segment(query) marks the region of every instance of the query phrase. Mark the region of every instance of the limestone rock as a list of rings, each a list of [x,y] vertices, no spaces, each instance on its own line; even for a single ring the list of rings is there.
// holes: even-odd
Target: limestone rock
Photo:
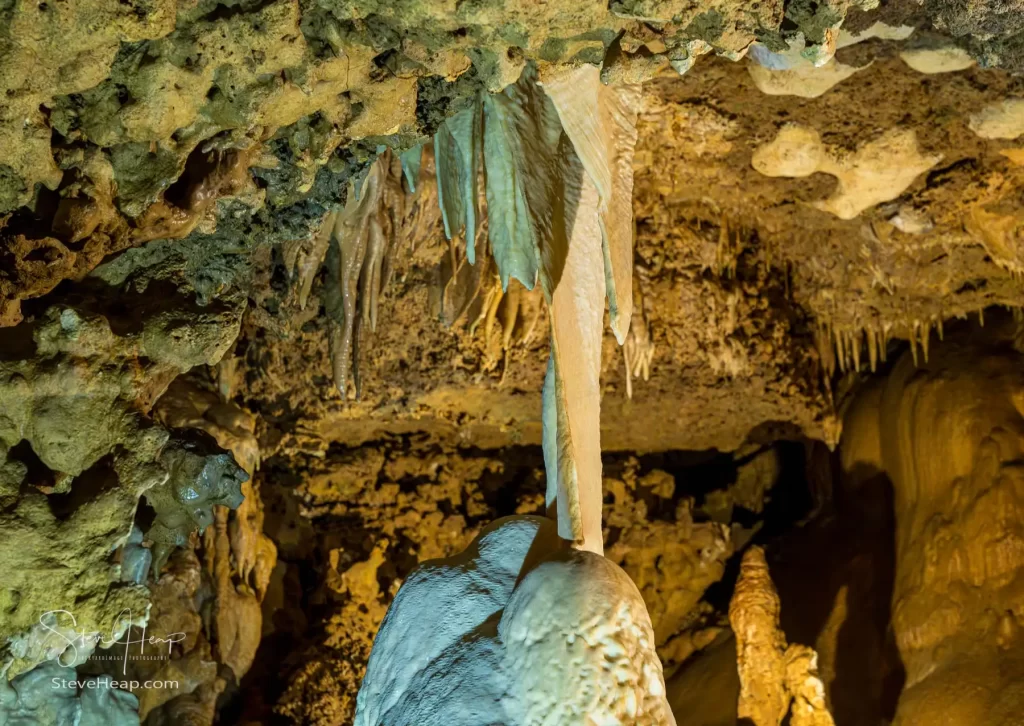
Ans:
[[[896,198],[906,190],[920,174],[933,167],[941,159],[941,155],[924,155],[919,149],[915,132],[910,129],[893,128],[875,140],[863,144],[852,155],[831,149],[823,143],[818,133],[813,129],[797,125],[785,125],[775,139],[755,150],[752,162],[755,169],[768,176],[802,177],[817,172],[832,174],[839,180],[838,189],[829,199],[811,204],[842,219],[852,219],[874,205]]]
[[[990,105],[970,117],[970,128],[980,137],[986,139],[1016,139],[1024,134],[1024,98],[1011,97]]]
[[[905,50],[900,53],[901,59],[914,70],[926,74],[948,73],[965,70],[975,65],[975,60],[964,50],[955,46],[943,46],[938,48],[926,47]]]
[[[35,726],[138,726],[140,722],[137,710],[138,700],[131,693],[113,688],[110,676],[81,679],[74,670],[51,661],[8,682],[5,673],[0,673],[0,722],[13,725],[28,724]],[[75,683],[82,679],[86,684],[79,694]]]
[[[808,62],[789,68],[776,70],[767,68],[756,62],[749,62],[748,69],[751,77],[758,89],[769,95],[785,95],[806,98],[817,98],[857,72],[859,68],[843,64],[831,58],[824,66],[816,67]]]
[[[146,494],[147,501],[156,512],[154,524],[146,534],[154,543],[154,567],[158,573],[172,548],[186,544],[191,533],[197,530],[201,533],[214,522],[214,507],[221,505],[236,509],[243,501],[240,485],[249,476],[237,464],[230,454],[223,453],[209,435],[184,429],[174,435],[161,456],[161,462],[166,466],[169,476],[166,484],[149,490]]]
[[[915,28],[911,26],[891,26],[879,21],[859,32],[851,32],[845,29],[841,29],[837,41],[837,49],[848,47],[867,40],[874,39],[896,41],[905,40],[915,33]]]
[[[142,583],[121,581],[123,571],[112,555],[127,542],[140,496],[166,484],[173,455],[167,452],[168,432],[147,419],[144,413],[173,376],[200,362],[215,360],[237,333],[237,317],[220,303],[196,316],[201,324],[192,328],[187,310],[172,311],[177,300],[167,299],[132,310],[134,334],[124,334],[124,319],[66,306],[52,307],[34,321],[5,331],[7,341],[32,340],[32,350],[4,342],[8,355],[0,364],[0,437],[6,453],[5,475],[24,481],[27,473],[17,451],[26,446],[40,461],[48,479],[22,483],[17,501],[0,513],[7,536],[0,545],[0,555],[10,566],[4,585],[8,604],[0,618],[0,636],[16,661],[11,676],[58,653],[37,622],[42,613],[64,609],[74,614],[78,631],[97,634],[88,645],[90,649],[101,633],[123,633],[130,623],[144,623],[146,590]],[[165,321],[172,318],[191,333],[180,347]],[[67,492],[66,503],[58,506],[49,497]]]

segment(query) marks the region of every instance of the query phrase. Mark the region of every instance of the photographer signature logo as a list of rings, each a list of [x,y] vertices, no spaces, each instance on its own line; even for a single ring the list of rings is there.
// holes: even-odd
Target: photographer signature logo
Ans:
[[[164,636],[148,635],[146,625],[133,626],[132,610],[121,610],[107,638],[103,632],[78,629],[77,619],[70,611],[61,609],[44,612],[39,619],[39,624],[66,644],[56,659],[59,665],[73,669],[79,661],[82,650],[90,651],[97,646],[107,649],[115,645],[125,645],[122,659],[122,673],[127,674],[127,661],[136,659],[169,658],[175,644],[183,642],[187,636],[184,632],[172,633]],[[137,655],[131,655],[132,647],[138,645]],[[146,646],[151,649],[147,655]]]

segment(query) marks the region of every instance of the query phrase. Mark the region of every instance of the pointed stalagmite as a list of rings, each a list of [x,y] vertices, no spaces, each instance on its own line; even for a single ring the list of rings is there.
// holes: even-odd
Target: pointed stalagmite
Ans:
[[[779,628],[781,603],[770,577],[763,550],[759,547],[751,547],[743,556],[739,577],[729,609],[729,620],[736,637],[737,660],[740,682],[740,691],[737,714],[739,719],[748,719],[756,726],[778,726],[786,715],[788,703],[784,685],[786,664],[784,656],[785,639]]]
[[[730,623],[735,634],[740,687],[737,715],[742,723],[744,719],[756,726],[781,726],[788,713],[790,726],[835,726],[825,702],[824,685],[817,671],[817,653],[809,647],[795,644],[787,647],[785,636],[780,627],[781,603],[770,576],[763,549],[753,546],[744,554],[739,576],[729,610]]]
[[[786,650],[786,686],[793,699],[791,709],[790,726],[835,726],[833,718],[827,707],[824,685],[818,673],[818,655],[814,650],[806,646],[793,644]]]

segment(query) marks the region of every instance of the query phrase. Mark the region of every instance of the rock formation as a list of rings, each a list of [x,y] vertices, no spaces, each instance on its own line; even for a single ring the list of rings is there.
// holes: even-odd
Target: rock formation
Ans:
[[[569,724],[585,717],[618,724],[676,724],[665,698],[661,667],[653,646],[654,635],[639,591],[623,571],[598,554],[560,547],[552,521],[534,517],[497,520],[463,553],[449,560],[428,562],[407,579],[380,628],[359,696],[355,724],[467,724],[485,722],[528,724],[547,719]]]
[[[1018,690],[1015,498],[1024,266],[1023,10],[1014,0],[683,2],[679,0],[403,2],[0,0],[0,530],[0,722],[176,724],[351,724],[375,634],[389,642],[389,609],[412,613],[425,560],[463,563],[502,517],[553,517],[563,538],[586,550],[532,567],[498,597],[507,632],[547,634],[534,648],[489,632],[473,645],[504,664],[473,687],[540,677],[558,623],[592,607],[620,646],[624,689],[557,691],[576,677],[530,685],[538,700],[511,699],[521,721],[533,707],[570,724],[562,706],[661,722],[722,726],[744,719],[847,726],[1014,723]],[[183,639],[153,659],[133,658],[142,629]],[[70,674],[71,687],[49,688],[55,668]],[[124,676],[165,685],[116,687]],[[368,685],[391,671],[371,664]],[[547,602],[558,617],[536,619]]]
[[[1017,469],[1022,427],[1020,353],[1015,323],[1011,322],[941,343],[921,369],[904,355],[886,379],[860,397],[848,415],[853,425],[843,445],[843,467],[855,483],[874,475],[887,476],[893,489],[896,523],[896,569],[892,624],[908,678],[894,723],[906,724],[929,720],[961,725],[974,721],[995,724],[1012,724],[1021,703],[1017,688],[1019,660],[1013,653],[1019,632],[1016,583],[1021,564],[1016,546]]]
[[[739,577],[729,609],[729,618],[735,637],[740,686],[737,714],[741,722],[745,719],[757,726],[780,726],[787,717],[793,726],[834,726],[834,721],[827,707],[824,686],[817,671],[819,657],[810,647],[795,644],[787,646],[785,636],[780,627],[780,600],[769,574],[763,551],[758,547],[751,547],[743,556]]]

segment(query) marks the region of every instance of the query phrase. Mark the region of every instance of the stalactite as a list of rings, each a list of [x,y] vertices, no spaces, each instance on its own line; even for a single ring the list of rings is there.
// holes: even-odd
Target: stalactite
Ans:
[[[359,285],[363,272],[370,231],[370,216],[376,213],[382,188],[381,179],[384,166],[379,158],[371,167],[363,182],[360,195],[355,193],[355,185],[350,186],[348,201],[342,211],[337,214],[331,237],[332,247],[328,254],[330,277],[335,289],[328,294],[327,307],[330,324],[329,339],[334,381],[343,398],[347,397],[346,387],[352,363]]]
[[[476,256],[475,240],[479,218],[479,196],[477,187],[481,154],[482,117],[480,105],[474,102],[470,108],[458,113],[442,125],[435,137],[435,159],[440,204],[447,236],[451,239],[461,231],[465,232],[467,258],[471,264],[475,262]]]
[[[503,336],[502,343],[502,350],[506,351],[510,348],[514,328],[516,323],[519,310],[519,303],[522,292],[522,288],[516,284],[510,284],[507,290],[502,321]]]
[[[870,369],[872,373],[876,372],[878,359],[878,334],[875,330],[871,329],[866,331],[869,361]]]
[[[552,245],[551,235],[561,234],[557,218],[563,211],[558,206],[564,184],[560,177],[556,162],[562,129],[553,104],[536,84],[536,71],[529,66],[518,82],[501,93],[483,96],[483,153],[491,246],[504,290],[513,276],[530,290],[536,282],[541,258]]]
[[[576,542],[583,548],[600,554],[603,550],[603,536],[601,526],[602,488],[600,449],[600,388],[601,348],[605,292],[598,211],[599,201],[596,187],[585,173],[571,149],[564,148],[561,162],[566,168],[566,178],[579,178],[579,189],[571,191],[576,200],[574,219],[567,219],[565,250],[553,250],[547,259],[558,266],[541,265],[541,273],[546,289],[551,289],[550,311],[557,419],[558,470],[558,516],[560,536]]]
[[[399,156],[385,149],[360,177],[351,181],[345,206],[326,215],[317,232],[308,239],[286,244],[283,251],[285,265],[293,280],[300,310],[307,305],[318,271],[327,264],[327,285],[322,295],[328,314],[330,353],[335,384],[345,398],[348,378],[358,381],[357,348],[364,334],[376,332],[381,298],[394,276],[396,256],[411,239],[415,249],[417,235],[432,234],[434,229],[424,222],[424,194],[433,189],[430,184],[420,184],[420,168],[432,153],[419,145]],[[414,194],[403,189],[403,177],[410,188],[419,190]]]
[[[403,174],[410,193],[415,194],[417,190],[416,188],[419,180],[423,155],[423,143],[411,148],[400,154],[400,162]]]
[[[623,350],[626,372],[627,399],[632,399],[633,379],[649,380],[651,365],[655,351],[641,303],[637,307],[637,314],[633,315],[629,332]]]
[[[640,86],[636,84],[603,84],[597,66],[582,65],[558,77],[543,82],[542,87],[552,100],[562,124],[586,172],[597,187],[604,259],[605,277],[612,329],[619,343],[623,344],[630,329],[630,317],[632,313],[633,237],[632,199],[633,179],[632,159],[637,137],[636,125],[640,98]]]
[[[834,373],[836,362],[828,330],[826,325],[819,323],[815,330],[815,346],[819,356],[825,377],[831,378]]]

